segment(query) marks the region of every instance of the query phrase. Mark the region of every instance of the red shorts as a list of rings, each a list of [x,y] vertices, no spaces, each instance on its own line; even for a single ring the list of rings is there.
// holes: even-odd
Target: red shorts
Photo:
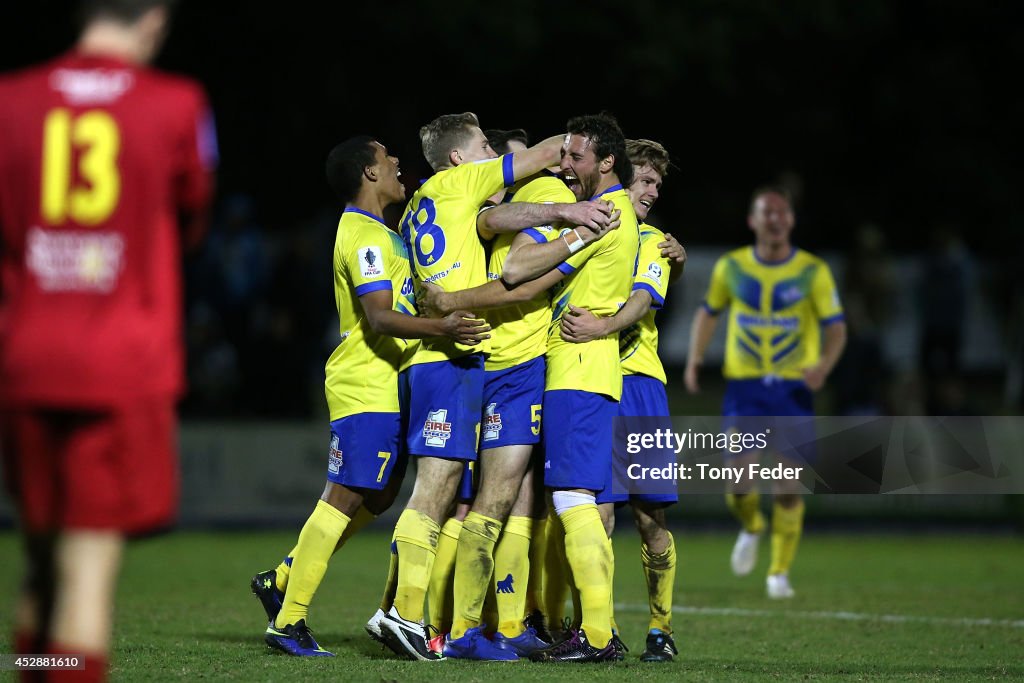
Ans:
[[[173,402],[166,400],[144,402],[109,411],[91,412],[44,409],[10,409],[0,413],[0,447],[5,467],[5,477],[21,513],[23,528],[31,533],[63,529],[98,529],[119,530],[129,534],[151,531],[170,525],[175,517],[179,488],[176,418]]]

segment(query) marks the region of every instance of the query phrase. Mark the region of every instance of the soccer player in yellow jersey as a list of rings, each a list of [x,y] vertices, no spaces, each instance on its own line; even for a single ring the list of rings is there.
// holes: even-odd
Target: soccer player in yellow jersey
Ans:
[[[505,231],[543,222],[578,225],[572,238],[586,245],[618,226],[617,214],[606,201],[580,204],[559,178],[545,171],[514,186],[512,202],[480,212],[477,226],[482,235],[499,233],[492,246],[487,285],[447,293],[425,282],[423,296],[424,309],[446,312],[462,307],[461,300],[476,300],[480,309],[497,308],[491,316],[495,332],[485,374],[485,407],[479,491],[457,537],[458,555],[456,566],[456,619],[444,650],[446,656],[476,659],[512,659],[511,653],[526,655],[544,645],[533,626],[540,623],[536,614],[529,626],[523,624],[525,577],[532,572],[527,554],[532,533],[532,480],[526,474],[533,445],[539,440],[544,379],[544,360],[550,311],[546,289],[566,276],[552,267],[572,253],[569,242],[548,227],[528,228],[514,235]],[[527,244],[544,246],[534,265],[548,262],[548,274],[513,288],[501,282],[505,260]],[[495,635],[496,647],[480,636],[481,607],[494,571],[500,632]],[[449,519],[444,530],[455,523]]]
[[[396,525],[394,541],[399,558],[396,595],[393,607],[379,625],[387,645],[397,653],[415,660],[433,661],[439,657],[429,648],[426,626],[422,623],[424,600],[436,554],[440,525],[450,510],[463,470],[464,461],[476,461],[479,426],[483,407],[484,358],[489,349],[488,339],[477,348],[450,341],[425,340],[418,348],[408,369],[409,403],[408,449],[411,455],[419,457],[416,482],[412,496]],[[551,138],[522,152],[498,158],[488,144],[474,114],[468,113],[440,116],[419,131],[424,155],[436,173],[410,199],[400,225],[417,281],[435,284],[450,292],[487,283],[486,263],[477,221],[477,210],[496,192],[555,163],[561,146],[562,137]]]
[[[339,316],[341,341],[327,362],[325,388],[331,418],[326,488],[300,534],[290,562],[289,579],[279,608],[274,603],[275,570],[257,575],[253,587],[271,618],[264,639],[270,646],[295,656],[333,656],[315,642],[306,624],[309,604],[326,570],[327,563],[360,506],[377,515],[391,505],[397,488],[388,486],[390,479],[405,470],[404,450],[400,446],[399,368],[409,339],[443,337],[472,347],[485,339],[488,327],[465,312],[458,311],[441,320],[416,317],[412,280],[404,242],[380,218],[385,207],[404,199],[405,190],[399,179],[398,159],[388,155],[384,146],[367,136],[358,136],[333,148],[326,164],[328,181],[345,206],[339,225],[334,250],[335,299]]]
[[[784,188],[764,187],[754,191],[746,220],[755,237],[755,245],[728,252],[716,262],[703,306],[697,310],[692,324],[685,380],[688,391],[699,392],[698,371],[722,310],[729,307],[725,362],[722,371],[728,381],[723,409],[727,421],[738,416],[804,416],[813,414],[812,392],[820,390],[841,355],[846,339],[846,325],[833,276],[825,261],[792,245],[790,237],[795,221],[790,197]],[[804,505],[794,481],[788,486],[775,484],[771,537],[771,560],[766,583],[768,597],[775,599],[793,598],[794,592],[787,577],[802,532]],[[743,525],[731,557],[732,570],[739,576],[750,574],[756,563],[758,541],[766,525],[756,491],[735,489],[726,494],[729,508]],[[752,460],[756,452],[741,457]]]
[[[614,316],[598,318],[585,309],[572,307],[562,319],[562,339],[580,344],[609,335],[618,335],[623,386],[618,415],[668,417],[670,413],[665,388],[666,376],[658,354],[658,334],[654,313],[663,306],[669,283],[681,275],[686,256],[681,249],[678,260],[666,258],[658,246],[666,237],[659,229],[645,222],[651,208],[658,198],[670,161],[668,152],[657,142],[642,139],[626,141],[626,151],[635,172],[629,195],[640,224],[641,242],[638,266],[629,300]],[[651,618],[642,661],[653,662],[670,661],[677,652],[672,636],[671,614],[676,562],[674,540],[666,525],[665,507],[679,500],[675,490],[634,493],[613,491],[611,468],[605,487],[596,497],[609,538],[614,526],[614,506],[628,501],[633,509],[635,522],[642,539],[641,558],[648,589]],[[674,452],[657,453],[658,460],[644,465],[662,467],[675,462]],[[615,461],[614,472],[624,474],[627,463]]]
[[[570,119],[560,166],[561,175],[578,200],[599,199],[611,201],[620,212],[620,227],[599,241],[575,252],[557,268],[567,275],[552,304],[552,321],[549,327],[546,387],[543,406],[547,428],[543,432],[545,486],[552,491],[552,503],[565,531],[565,553],[579,591],[582,610],[582,625],[566,641],[530,655],[536,661],[609,661],[621,658],[612,641],[610,605],[613,564],[612,549],[596,505],[595,494],[605,487],[606,472],[611,468],[612,428],[622,390],[617,334],[580,344],[565,342],[560,335],[561,319],[570,305],[588,309],[599,316],[612,316],[629,298],[637,263],[640,241],[639,226],[625,187],[631,185],[633,170],[626,154],[624,137],[615,119],[606,113]],[[528,254],[526,246],[506,261],[506,275],[520,253]]]

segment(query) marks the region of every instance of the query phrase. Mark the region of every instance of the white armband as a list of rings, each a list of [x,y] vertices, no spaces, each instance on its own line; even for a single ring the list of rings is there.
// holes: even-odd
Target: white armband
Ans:
[[[585,245],[584,239],[579,234],[577,230],[573,228],[573,230],[562,235],[562,237],[568,248],[571,255],[582,249]],[[571,234],[575,238],[571,241],[568,239]]]

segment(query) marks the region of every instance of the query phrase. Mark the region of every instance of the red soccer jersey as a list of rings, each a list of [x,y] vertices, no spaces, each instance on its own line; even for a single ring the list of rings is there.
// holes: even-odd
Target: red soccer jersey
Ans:
[[[19,407],[107,408],[146,398],[179,396],[184,387],[179,212],[195,214],[206,210],[217,148],[205,95],[196,82],[109,58],[71,53],[44,65],[0,78],[0,403]]]

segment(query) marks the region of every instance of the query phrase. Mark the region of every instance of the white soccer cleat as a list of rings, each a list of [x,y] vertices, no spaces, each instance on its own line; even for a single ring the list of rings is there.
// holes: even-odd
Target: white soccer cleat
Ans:
[[[737,576],[745,576],[751,573],[757,563],[758,547],[761,534],[741,530],[734,545],[731,556],[731,566],[733,573]]]
[[[766,583],[767,595],[770,599],[789,599],[795,597],[795,592],[789,583],[787,574],[777,574],[773,575],[768,575]]]
[[[364,628],[369,636],[374,640],[380,643],[384,644],[385,642],[381,629],[381,621],[385,618],[386,614],[382,609],[378,608],[378,609],[366,624]]]

